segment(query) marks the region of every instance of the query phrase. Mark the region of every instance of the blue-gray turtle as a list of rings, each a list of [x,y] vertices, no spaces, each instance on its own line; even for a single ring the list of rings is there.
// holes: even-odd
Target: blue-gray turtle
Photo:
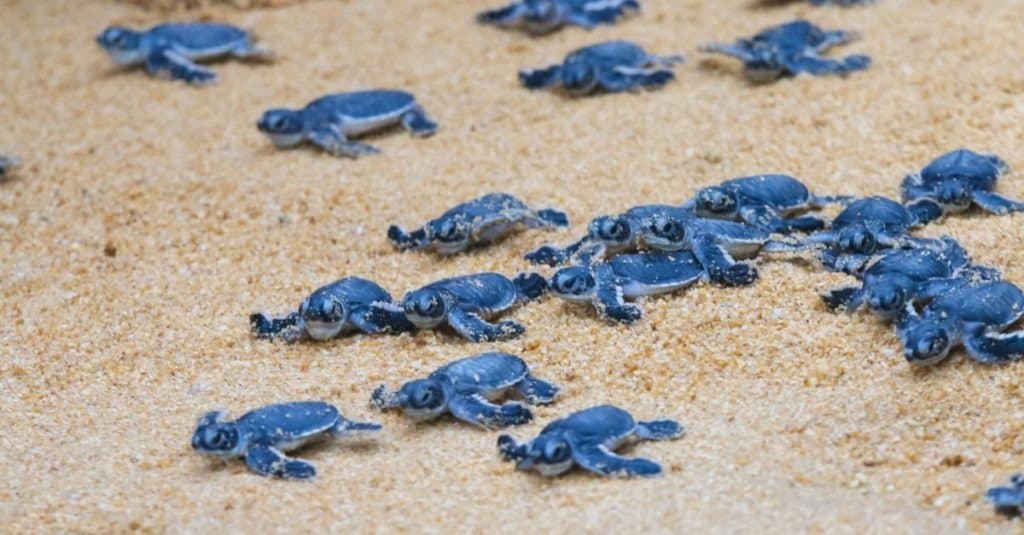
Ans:
[[[997,512],[1009,516],[1021,516],[1024,512],[1024,473],[1018,473],[1011,476],[1009,486],[1001,487],[992,487],[988,489],[985,495],[986,499],[994,506]]]
[[[142,64],[150,74],[193,84],[206,84],[216,81],[216,75],[211,69],[198,65],[193,61],[211,59],[228,56],[249,60],[268,60],[274,56],[271,52],[255,43],[251,34],[232,25],[206,22],[160,24],[144,31],[139,31],[119,26],[108,27],[96,37],[96,41],[118,65],[129,66]]]
[[[227,411],[209,411],[199,419],[192,440],[192,448],[198,453],[225,459],[244,457],[248,467],[257,474],[292,479],[308,479],[315,476],[316,470],[311,463],[286,456],[285,452],[297,449],[308,443],[329,437],[344,438],[379,431],[381,426],[374,423],[357,422],[345,419],[335,406],[322,401],[306,401],[274,404],[251,411],[232,421],[226,421]]]
[[[301,109],[276,108],[266,111],[257,123],[258,129],[268,136],[277,148],[293,147],[307,140],[336,156],[355,158],[363,155],[379,153],[379,149],[370,145],[352,141],[350,137],[400,124],[416,137],[426,137],[434,134],[438,127],[425,113],[412,94],[400,90],[374,89],[327,95],[314,100]]]
[[[20,165],[20,161],[17,157],[0,155],[0,181],[6,178],[8,173],[12,171]]]
[[[625,303],[625,299],[636,299],[644,296],[664,294],[688,287],[696,281],[706,278],[706,272],[696,257],[688,251],[670,253],[651,251],[646,253],[619,255],[607,261],[594,264],[567,267],[556,271],[548,282],[551,294],[571,302],[592,304],[603,319],[628,324],[638,321],[642,316],[642,310],[637,305]]]
[[[737,58],[744,62],[744,72],[748,79],[756,83],[766,83],[788,75],[794,76],[803,73],[814,75],[838,74],[843,75],[868,68],[872,60],[866,55],[851,55],[838,60],[820,56],[834,46],[846,44],[857,39],[860,35],[855,32],[839,30],[826,31],[805,20],[796,20],[777,26],[768,28],[749,38],[738,39],[734,44],[710,43],[699,48],[703,52],[723,54]]]
[[[654,216],[663,212],[679,210],[679,206],[654,204],[636,206],[618,215],[604,215],[596,217],[589,223],[586,235],[570,245],[563,247],[545,245],[525,255],[525,259],[535,265],[546,265],[553,266],[579,259],[578,255],[584,254],[590,259],[599,259],[605,256],[637,250],[641,244],[639,240],[642,225]]]
[[[514,321],[509,320],[493,323],[486,321],[518,304],[538,298],[547,291],[546,281],[537,273],[520,274],[512,280],[498,273],[486,272],[440,280],[408,293],[404,297],[402,306],[408,319],[419,329],[432,329],[447,324],[463,337],[473,342],[498,341],[516,338],[525,332],[525,327]]]
[[[441,254],[455,254],[475,245],[490,244],[524,228],[540,228],[544,229],[563,228],[569,225],[568,216],[563,212],[551,209],[532,209],[519,199],[507,193],[492,193],[455,206],[419,229],[409,232],[396,225],[390,226],[387,232],[388,237],[394,247],[401,250],[430,248]]]
[[[732,221],[703,218],[684,208],[677,208],[673,210],[665,210],[646,220],[640,227],[640,240],[649,247],[664,251],[688,250],[694,254],[712,282],[728,286],[739,286],[751,284],[758,279],[757,267],[748,262],[740,262],[736,259],[750,259],[762,252],[792,252],[802,250],[805,246],[795,243],[788,243],[772,239],[771,234],[763,229]]]
[[[958,149],[938,157],[917,173],[906,176],[901,183],[902,200],[909,206],[924,204],[936,205],[931,213],[940,215],[965,211],[973,204],[993,214],[1001,214],[1024,211],[1024,202],[1013,200],[994,192],[998,180],[1009,168],[1006,162],[994,154],[980,154],[967,149]]]
[[[636,0],[519,0],[503,7],[482,12],[477,15],[477,22],[505,28],[521,28],[534,35],[548,34],[567,25],[573,25],[591,29],[601,24],[614,24],[619,17],[640,10],[640,3]]]
[[[998,280],[1001,272],[993,268],[973,265],[967,252],[954,240],[948,236],[940,239],[941,247],[931,248],[891,249],[885,251],[872,261],[861,277],[862,281],[859,286],[848,286],[834,289],[821,296],[827,307],[832,310],[841,309],[852,312],[865,303],[872,312],[891,320],[902,313],[908,304],[917,304],[948,292],[959,285],[975,282]]]
[[[921,221],[933,219],[934,211],[924,205],[918,205],[914,211],[896,201],[878,196],[871,196],[851,202],[832,221],[829,229],[816,232],[805,239],[804,243],[825,246],[818,253],[819,259],[828,270],[857,275],[861,273],[872,256],[879,251],[890,248],[905,248],[935,245],[937,241],[913,237],[909,234],[910,230],[921,225]]]
[[[390,294],[376,283],[359,277],[346,277],[317,289],[300,304],[298,311],[279,318],[273,318],[260,312],[250,315],[250,322],[253,332],[260,338],[280,338],[290,342],[306,338],[317,340],[326,340],[348,332],[359,331],[369,334],[411,332],[414,328],[399,305],[395,303]]]
[[[742,221],[770,232],[789,233],[794,231],[809,232],[824,228],[825,222],[818,217],[801,214],[812,208],[820,208],[833,203],[846,203],[853,199],[847,196],[818,196],[811,193],[807,186],[792,176],[777,174],[767,174],[729,179],[718,185],[700,189],[691,200],[683,205],[702,217]]]
[[[460,420],[489,429],[528,423],[533,417],[531,411],[521,403],[509,402],[499,405],[494,402],[505,398],[510,391],[515,391],[529,404],[545,404],[553,402],[559,393],[557,386],[532,376],[526,363],[519,357],[507,353],[489,352],[454,361],[434,371],[426,378],[406,382],[397,392],[389,392],[385,385],[381,385],[372,392],[371,403],[381,410],[400,408],[406,416],[421,421],[434,419],[447,412]]]
[[[986,364],[1000,364],[1024,358],[1024,331],[1004,332],[1024,315],[1024,293],[1016,286],[1004,280],[974,284],[962,284],[932,299],[919,313],[911,306],[907,306],[906,313],[897,319],[897,332],[903,342],[905,358],[914,365],[932,365],[945,359],[952,347],[961,343],[973,359]]]
[[[579,96],[592,94],[600,90],[611,92],[621,92],[644,88],[658,88],[675,78],[672,66],[683,61],[681,55],[661,56],[650,54],[637,44],[625,41],[608,41],[584,47],[569,53],[561,64],[538,69],[526,69],[519,72],[520,81],[525,88],[534,89],[562,86],[570,95]]]
[[[632,439],[657,441],[677,439],[684,434],[684,428],[674,420],[637,421],[625,410],[607,404],[583,410],[548,424],[537,437],[520,445],[511,436],[502,434],[496,443],[503,460],[516,462],[516,468],[522,470],[534,469],[543,475],[551,477],[560,475],[568,471],[575,465],[604,476],[656,476],[662,472],[661,466],[655,462],[641,458],[626,458],[618,455],[613,451]]]
[[[815,6],[832,5],[836,5],[846,7],[871,4],[875,0],[810,0],[810,4]]]

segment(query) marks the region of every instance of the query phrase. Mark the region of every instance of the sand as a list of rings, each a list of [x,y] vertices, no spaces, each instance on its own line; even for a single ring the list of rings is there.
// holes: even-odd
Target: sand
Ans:
[[[182,16],[226,20],[252,28],[282,56],[274,66],[219,63],[220,84],[199,90],[115,69],[91,40],[108,23],[144,25],[162,21],[158,13],[111,1],[1,0],[6,36],[0,43],[0,147],[26,161],[15,179],[0,185],[0,303],[7,319],[0,326],[1,530],[10,532],[469,531],[906,532],[1008,531],[1018,526],[993,513],[982,492],[1024,466],[1024,411],[1020,403],[1024,365],[982,367],[958,351],[944,364],[924,371],[907,366],[891,328],[865,314],[830,314],[815,294],[850,280],[804,261],[761,261],[761,282],[738,290],[705,285],[643,302],[646,320],[632,328],[605,325],[589,310],[548,299],[510,314],[529,328],[521,340],[475,346],[445,332],[389,337],[352,336],[321,344],[278,345],[250,338],[246,316],[255,309],[286,313],[314,288],[345,275],[371,276],[396,295],[443,276],[486,270],[510,273],[528,269],[521,253],[547,242],[569,240],[593,216],[652,201],[680,202],[700,186],[759,171],[793,173],[820,193],[897,194],[898,180],[942,152],[962,146],[1000,154],[1016,169],[1024,169],[1024,49],[1011,45],[1024,19],[1024,2],[885,0],[865,9],[816,9],[801,3],[757,9],[747,0],[647,2],[642,17],[591,32],[572,28],[541,40],[473,25],[471,16],[488,2],[422,0],[311,2],[270,10],[207,9]],[[367,407],[368,394],[379,382],[394,385],[454,359],[492,348],[521,354],[541,376],[564,386],[565,397],[512,434],[528,438],[553,418],[594,404],[615,402],[642,418],[677,417],[689,431],[679,442],[641,444],[632,453],[662,461],[668,473],[653,480],[605,480],[580,472],[551,482],[498,461],[495,435],[447,420],[423,426]],[[313,483],[274,481],[250,475],[242,462],[214,463],[191,452],[188,441],[198,414],[216,407],[239,413],[273,401],[328,399],[353,418],[380,421],[387,430],[374,444],[328,444],[302,452],[320,471]],[[322,93],[379,86],[413,90],[443,130],[427,141],[396,131],[370,138],[384,153],[352,162],[309,149],[275,151],[253,125],[266,107],[301,105]],[[860,29],[866,38],[841,52],[873,55],[875,66],[846,80],[802,78],[751,88],[730,60],[704,60],[694,49],[704,41],[737,37],[801,15],[828,27]],[[448,258],[392,252],[383,235],[388,223],[414,225],[463,200],[498,189],[570,212],[572,232],[521,234],[494,247]],[[516,69],[550,63],[575,47],[610,38],[636,39],[656,52],[688,55],[676,82],[657,92],[573,100],[517,87]],[[930,226],[925,235],[953,234],[982,262],[1000,267],[1009,281],[1024,282],[1022,217],[973,214]],[[1024,174],[1008,174],[1000,191],[1024,198]]]

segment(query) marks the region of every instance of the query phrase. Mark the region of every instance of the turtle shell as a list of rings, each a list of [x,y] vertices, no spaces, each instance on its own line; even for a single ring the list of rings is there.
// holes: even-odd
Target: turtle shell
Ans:
[[[871,196],[852,202],[833,219],[831,228],[837,230],[858,224],[867,224],[884,228],[895,228],[904,229],[910,227],[913,223],[912,217],[902,204],[887,198],[878,196]]]
[[[213,55],[227,51],[247,38],[247,33],[243,30],[232,25],[217,23],[168,23],[155,26],[148,32],[150,37],[168,41],[185,49],[191,53],[201,55]]]
[[[331,118],[339,116],[356,120],[371,120],[389,117],[396,117],[409,110],[415,103],[415,97],[411,94],[402,90],[374,89],[328,95],[313,101],[306,106],[305,113],[316,116]]]
[[[283,441],[292,441],[319,434],[331,428],[338,422],[340,415],[338,409],[332,405],[321,401],[305,401],[269,405],[246,413],[236,421],[242,431],[254,437],[276,442]]]
[[[613,258],[608,264],[616,276],[640,283],[646,286],[672,286],[693,280],[703,274],[704,270],[701,264],[693,254],[687,251],[670,253],[652,252],[641,254],[621,255]]]
[[[582,62],[594,67],[613,68],[619,66],[629,66],[640,67],[648,63],[650,55],[641,47],[628,41],[616,40],[599,43],[578,49],[570,53],[565,60],[565,65]]]
[[[810,197],[810,193],[807,187],[798,180],[791,176],[778,174],[770,174],[737,178],[725,181],[719,187],[736,195],[740,205],[760,205],[769,206],[779,210],[790,210],[806,206]]]
[[[482,273],[444,279],[425,286],[423,289],[435,289],[443,291],[455,296],[461,309],[469,311],[499,311],[511,307],[517,300],[517,289],[511,280],[501,274],[489,272]]]
[[[1014,322],[1024,314],[1024,292],[1014,285],[1003,280],[975,285],[964,285],[934,299],[925,308],[921,316],[931,318],[940,318],[953,317],[964,323],[978,323],[992,327],[1006,326]]]
[[[318,302],[327,299],[335,300],[346,303],[350,309],[362,306],[367,306],[375,302],[391,302],[392,298],[390,294],[376,283],[372,281],[358,277],[347,277],[317,289],[309,296],[309,301]]]
[[[496,390],[501,390],[514,385],[522,380],[528,374],[528,367],[522,359],[514,355],[497,352],[490,352],[454,361],[433,372],[430,377],[435,378],[446,378],[454,384],[456,392],[462,394],[483,393]]]
[[[882,256],[866,270],[863,278],[866,283],[897,274],[916,280],[922,281],[932,278],[944,278],[952,276],[954,267],[941,253],[925,248],[916,248],[914,249],[895,249]]]
[[[549,424],[541,431],[541,435],[549,433],[562,433],[571,432],[574,436],[576,445],[598,445],[618,441],[632,434],[636,426],[636,422],[627,411],[611,405],[602,405],[577,412]]]
[[[920,172],[920,178],[923,186],[934,186],[946,181],[953,180],[962,181],[973,190],[992,191],[999,176],[1006,169],[1006,163],[996,156],[980,154],[967,149],[959,149],[945,154],[935,159]]]

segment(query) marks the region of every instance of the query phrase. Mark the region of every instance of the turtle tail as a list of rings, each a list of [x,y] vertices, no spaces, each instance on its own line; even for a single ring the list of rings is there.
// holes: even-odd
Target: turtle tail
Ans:
[[[534,273],[523,273],[516,276],[513,281],[520,299],[524,301],[528,301],[536,299],[545,294],[549,290],[546,280],[540,274]]]

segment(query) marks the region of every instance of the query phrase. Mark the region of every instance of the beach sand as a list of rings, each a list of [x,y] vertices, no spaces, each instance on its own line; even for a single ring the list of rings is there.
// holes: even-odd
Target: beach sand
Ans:
[[[490,269],[510,274],[529,269],[521,254],[546,242],[568,242],[593,216],[648,202],[681,202],[701,186],[749,173],[790,172],[821,193],[897,195],[899,179],[946,151],[962,146],[1003,156],[1015,170],[1024,169],[1024,49],[1013,44],[1024,16],[1022,2],[888,0],[860,9],[813,8],[803,2],[759,9],[748,0],[646,1],[644,13],[615,27],[566,30],[538,40],[473,24],[473,14],[492,2],[419,0],[315,1],[269,10],[210,9],[176,13],[178,18],[223,20],[251,28],[282,57],[273,65],[218,63],[219,84],[198,89],[117,70],[92,40],[108,24],[147,25],[163,21],[159,13],[112,1],[0,0],[6,30],[0,45],[0,150],[20,155],[25,164],[0,190],[0,303],[7,319],[0,324],[1,532],[293,532],[745,531],[858,533],[1000,531],[1020,526],[995,514],[982,493],[1024,466],[1023,365],[979,366],[960,351],[931,370],[910,368],[890,327],[865,314],[829,314],[816,294],[852,279],[822,272],[812,260],[760,260],[761,281],[747,288],[705,285],[643,302],[645,320],[631,328],[603,324],[590,309],[547,299],[509,314],[529,328],[520,340],[474,346],[445,331],[390,337],[351,336],[325,343],[287,345],[255,340],[248,334],[248,313],[291,311],[312,289],[348,274],[373,278],[396,295],[438,278]],[[666,474],[648,480],[606,480],[581,471],[553,481],[515,470],[495,453],[496,435],[446,419],[422,425],[368,408],[369,392],[381,382],[394,386],[452,360],[494,348],[522,355],[540,376],[564,386],[564,396],[512,435],[531,437],[553,418],[602,402],[623,406],[639,418],[677,417],[688,429],[680,441],[642,444],[628,452],[663,462]],[[387,430],[375,442],[321,445],[301,452],[320,472],[313,482],[282,482],[250,475],[242,462],[218,463],[192,453],[188,443],[198,414],[217,407],[240,413],[271,402],[323,398],[354,419],[379,421]],[[268,107],[299,106],[324,93],[371,87],[410,89],[442,128],[432,139],[415,139],[399,129],[369,138],[384,153],[356,160],[336,159],[314,149],[274,150],[253,124]],[[737,62],[699,56],[695,47],[708,40],[729,40],[796,17],[863,32],[864,39],[835,53],[870,53],[875,65],[846,79],[801,77],[758,88],[743,82]],[[392,251],[383,233],[389,223],[414,226],[459,202],[490,191],[509,191],[535,205],[563,207],[574,220],[571,232],[524,232],[493,247],[448,258]],[[687,55],[676,81],[660,91],[573,100],[517,87],[516,70],[552,63],[574,48],[613,37],[637,40],[654,53]],[[998,266],[1009,281],[1024,283],[1022,216],[994,217],[974,212],[930,226],[923,235],[952,234],[982,263]],[[999,191],[1024,198],[1024,173],[1007,174]]]

